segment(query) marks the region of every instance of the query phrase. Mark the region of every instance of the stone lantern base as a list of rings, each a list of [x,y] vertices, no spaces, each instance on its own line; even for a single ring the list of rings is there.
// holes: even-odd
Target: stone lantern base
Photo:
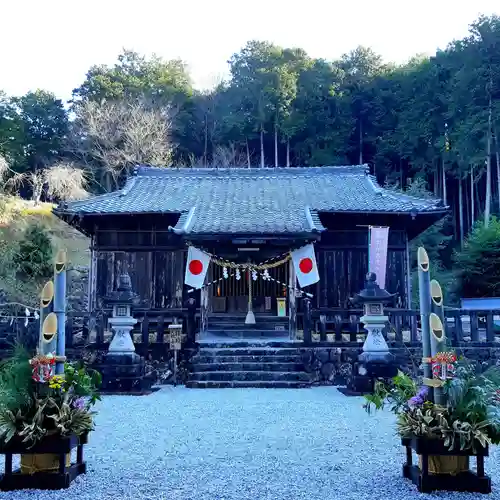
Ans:
[[[136,353],[117,353],[109,352],[105,357],[102,364],[96,368],[102,374],[102,384],[101,393],[106,394],[130,394],[143,395],[153,393],[152,386],[155,381],[153,375],[146,375],[145,359]]]
[[[379,357],[376,359],[369,359],[368,353],[364,353],[360,355],[358,363],[355,364],[353,374],[347,386],[347,390],[343,391],[345,395],[359,396],[373,393],[376,379],[389,379],[397,375],[398,368],[393,355],[388,352],[384,359]]]

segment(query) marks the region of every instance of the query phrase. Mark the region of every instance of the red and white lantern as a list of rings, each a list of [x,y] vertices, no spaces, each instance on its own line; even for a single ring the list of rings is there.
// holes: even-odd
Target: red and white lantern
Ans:
[[[185,284],[194,288],[198,289],[202,287],[207,273],[210,260],[210,255],[200,250],[190,246],[188,252],[185,276]]]
[[[313,244],[309,244],[301,248],[292,252],[291,254],[298,282],[301,288],[311,285],[319,281],[319,276]]]

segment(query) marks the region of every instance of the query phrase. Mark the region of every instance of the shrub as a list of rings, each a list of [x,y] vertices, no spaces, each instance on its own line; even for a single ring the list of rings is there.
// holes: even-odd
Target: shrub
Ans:
[[[52,264],[53,252],[51,240],[46,231],[40,225],[34,224],[27,228],[19,245],[18,251],[14,257],[14,262],[19,272],[24,275],[31,278],[45,278],[51,276],[53,267]]]
[[[485,228],[482,223],[478,223],[467,239],[462,250],[454,253],[454,265],[456,280],[456,289],[458,294],[463,297],[500,297],[500,221],[494,216],[490,221],[489,226]]]

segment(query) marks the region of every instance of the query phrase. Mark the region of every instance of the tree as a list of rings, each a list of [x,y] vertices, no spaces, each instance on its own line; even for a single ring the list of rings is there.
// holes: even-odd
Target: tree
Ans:
[[[27,93],[24,97],[13,99],[24,129],[24,146],[27,163],[27,169],[33,172],[44,168],[56,160],[62,158],[64,154],[63,147],[68,131],[68,119],[62,101],[56,98],[52,93],[41,90]]]
[[[155,55],[148,59],[134,51],[128,50],[123,50],[114,66],[97,65],[90,68],[82,85],[72,91],[75,102],[91,100],[100,103],[103,99],[108,101],[133,100],[150,101],[160,106],[164,104],[182,106],[186,97],[192,95],[192,84],[185,63],[180,60],[165,60]]]
[[[26,229],[22,240],[19,245],[19,249],[14,259],[20,273],[29,278],[46,278],[52,275],[53,269],[52,259],[53,255],[52,243],[45,230],[40,225],[34,224]]]
[[[337,64],[345,75],[344,86],[350,98],[351,110],[353,116],[356,121],[356,137],[354,149],[359,151],[359,164],[362,164],[364,160],[364,137],[368,132],[370,120],[370,105],[371,99],[367,95],[371,80],[383,70],[381,57],[375,53],[370,48],[359,46],[356,49],[345,55],[341,59]]]
[[[457,282],[457,290],[461,297],[498,297],[500,293],[500,222],[496,217],[492,217],[489,226],[485,227],[481,224],[477,224],[471,234],[467,239],[463,249],[455,254],[454,260]]]
[[[25,159],[24,148],[26,141],[23,124],[21,119],[12,100],[7,97],[6,94],[0,91],[0,155],[11,165],[14,170],[19,171],[24,170],[25,166]]]
[[[229,62],[232,79],[231,83],[239,92],[241,98],[240,109],[244,122],[248,121],[255,125],[253,131],[259,133],[260,145],[260,166],[265,167],[264,135],[267,131],[266,124],[274,114],[272,98],[276,95],[275,88],[277,81],[276,75],[271,72],[276,69],[275,65],[280,53],[280,48],[266,42],[251,41],[238,53],[234,54]]]
[[[116,187],[117,181],[122,173],[129,173],[130,169],[138,164],[169,165],[172,158],[173,148],[170,136],[172,125],[171,111],[167,108],[157,109],[139,101],[101,102],[87,101],[79,104],[75,109],[76,116],[72,129],[72,141],[71,148],[75,155],[100,173],[100,178],[105,189],[110,190]]]

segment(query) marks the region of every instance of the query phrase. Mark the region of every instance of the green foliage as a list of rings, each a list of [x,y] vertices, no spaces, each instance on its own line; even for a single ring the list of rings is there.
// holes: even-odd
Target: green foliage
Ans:
[[[60,404],[54,402],[54,413],[48,416],[54,423],[56,429],[59,434],[64,435],[74,434],[79,435],[94,429],[93,413],[83,409],[73,408],[68,401],[66,397]]]
[[[46,231],[39,224],[33,224],[26,229],[23,239],[20,242],[18,251],[15,256],[14,261],[22,275],[32,278],[43,278],[51,276],[53,269],[52,261],[53,257],[53,250],[51,240]]]
[[[486,229],[482,223],[477,223],[471,234],[467,239],[462,250],[455,253],[454,262],[457,292],[463,297],[500,297],[500,221],[494,216]]]
[[[46,166],[52,163],[61,156],[68,131],[68,118],[62,101],[53,94],[42,90],[37,90],[33,92],[29,92],[22,97],[14,99],[13,101],[23,125],[25,155],[28,168],[33,171]]]
[[[397,375],[387,384],[381,381],[376,381],[375,386],[374,394],[365,395],[366,402],[364,407],[367,412],[371,413],[372,409],[379,410],[383,409],[388,402],[391,406],[390,410],[397,414],[406,406],[409,399],[417,393],[417,387],[416,383],[410,376],[399,371]]]
[[[418,390],[416,381],[401,372],[388,383],[380,381],[376,382],[374,393],[366,396],[364,407],[369,414],[373,409],[380,410],[390,403],[390,410],[397,415],[397,429],[399,434],[404,437],[418,436],[442,440],[449,449],[458,446],[462,449],[476,448],[478,444],[482,446],[500,443],[500,371],[499,367],[492,367],[482,373],[477,365],[462,359],[457,363],[455,375],[444,383],[444,390],[446,397],[446,405],[438,406],[428,399],[427,389],[424,387]]]
[[[16,345],[11,357],[3,361],[0,365],[0,409],[4,409],[15,412],[29,405],[34,393],[32,383],[32,371],[29,362],[30,356],[23,346]]]
[[[183,103],[186,97],[192,93],[191,82],[185,63],[179,60],[166,61],[156,56],[147,58],[131,50],[123,50],[119,56],[116,64],[112,67],[101,65],[90,68],[82,85],[73,91],[73,95],[76,100],[92,100],[98,102],[102,100],[117,101],[115,100],[144,98],[159,104]]]
[[[75,396],[88,398],[88,403],[91,407],[96,401],[100,400],[98,389],[102,382],[101,374],[95,370],[92,370],[84,367],[83,363],[65,363],[64,389],[66,393],[73,393]]]
[[[65,377],[55,375],[43,383],[33,381],[29,354],[20,347],[16,347],[13,356],[0,366],[0,440],[7,442],[15,437],[32,446],[45,436],[53,434],[67,435],[72,434],[80,435],[94,428],[94,412],[89,410],[100,398],[98,392],[102,377],[96,371],[88,371],[79,364],[65,363]]]

